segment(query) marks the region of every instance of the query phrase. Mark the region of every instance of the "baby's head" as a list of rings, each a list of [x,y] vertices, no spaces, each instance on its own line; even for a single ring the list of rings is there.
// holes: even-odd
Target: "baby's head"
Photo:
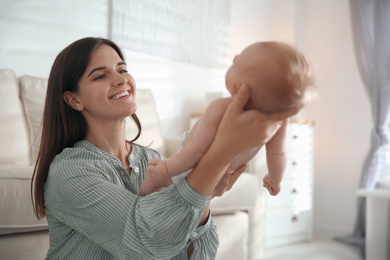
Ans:
[[[314,79],[311,74],[311,69],[309,64],[302,53],[288,44],[277,42],[259,42],[246,47],[241,54],[235,57],[232,65],[227,72],[225,79],[227,88],[232,95],[236,94],[238,87],[242,84],[246,84],[249,88],[250,94],[250,98],[245,107],[247,109],[257,109],[267,114],[273,114],[282,113],[287,116],[291,116],[297,113],[306,104],[312,100],[315,92],[313,87]]]

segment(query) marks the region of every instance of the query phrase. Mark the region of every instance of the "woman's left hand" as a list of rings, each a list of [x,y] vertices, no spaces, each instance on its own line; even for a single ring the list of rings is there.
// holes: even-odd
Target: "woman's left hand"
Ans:
[[[229,168],[218,184],[215,189],[212,195],[212,198],[222,196],[224,193],[232,188],[234,184],[240,176],[245,170],[247,166],[247,164],[245,164],[241,166],[236,170],[232,174],[230,169]]]
[[[240,176],[245,170],[247,166],[247,164],[245,164],[241,166],[236,170],[232,174],[230,169],[228,169],[228,170],[222,178],[221,180],[216,187],[213,193],[212,198],[222,196],[224,193],[232,188],[234,184]],[[209,210],[210,202],[209,204],[206,208],[200,221],[199,226],[204,225],[207,221],[209,214]]]

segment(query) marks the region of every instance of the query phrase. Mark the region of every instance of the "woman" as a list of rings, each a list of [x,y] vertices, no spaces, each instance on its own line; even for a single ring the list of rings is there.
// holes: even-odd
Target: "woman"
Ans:
[[[249,94],[244,85],[224,117],[211,147],[186,179],[176,185],[171,185],[160,192],[143,197],[137,196],[146,171],[148,159],[163,157],[152,149],[136,145],[135,141],[141,133],[141,126],[136,114],[136,83],[127,70],[121,50],[110,40],[99,38],[84,38],[73,43],[64,49],[57,57],[50,72],[44,114],[41,147],[34,172],[33,191],[34,210],[38,218],[46,216],[49,224],[50,244],[47,259],[187,259],[214,259],[219,245],[215,225],[209,213],[209,201],[214,196],[220,196],[232,186],[244,169],[244,165],[231,175],[225,175],[228,165],[238,154],[264,142],[268,135],[268,126],[261,114],[254,111],[242,111]],[[137,137],[130,142],[125,139],[125,120],[130,114],[139,128]]]

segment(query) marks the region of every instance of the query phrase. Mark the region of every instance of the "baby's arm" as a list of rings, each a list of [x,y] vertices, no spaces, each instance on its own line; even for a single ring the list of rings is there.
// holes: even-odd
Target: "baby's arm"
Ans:
[[[210,146],[214,138],[220,121],[228,105],[231,103],[232,99],[228,98],[214,100],[207,108],[204,114],[195,124],[186,137],[183,143],[183,146],[178,153],[164,160],[151,159],[149,162],[146,176],[140,190],[140,195],[143,196],[157,190],[167,183],[166,180],[181,173],[185,172],[193,168]]]
[[[288,122],[288,118],[283,120],[280,128],[279,129],[269,142],[266,143],[266,157],[267,161],[268,173],[263,179],[264,187],[268,189],[269,193],[274,196],[280,192],[280,186],[286,166],[287,160],[285,149],[285,142]]]
[[[214,101],[209,105],[203,115],[195,124],[186,137],[183,143],[183,146],[177,154],[165,160],[166,166],[169,176],[174,176],[189,170],[193,168],[210,146],[214,138],[218,128],[219,123],[227,107],[231,102],[231,98],[222,98]]]

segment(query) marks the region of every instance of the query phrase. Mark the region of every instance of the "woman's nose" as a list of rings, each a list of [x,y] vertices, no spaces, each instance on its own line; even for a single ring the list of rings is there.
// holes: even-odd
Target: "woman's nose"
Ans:
[[[113,81],[113,86],[121,86],[125,84],[126,82],[127,84],[128,79],[126,77],[119,74],[118,73]]]

